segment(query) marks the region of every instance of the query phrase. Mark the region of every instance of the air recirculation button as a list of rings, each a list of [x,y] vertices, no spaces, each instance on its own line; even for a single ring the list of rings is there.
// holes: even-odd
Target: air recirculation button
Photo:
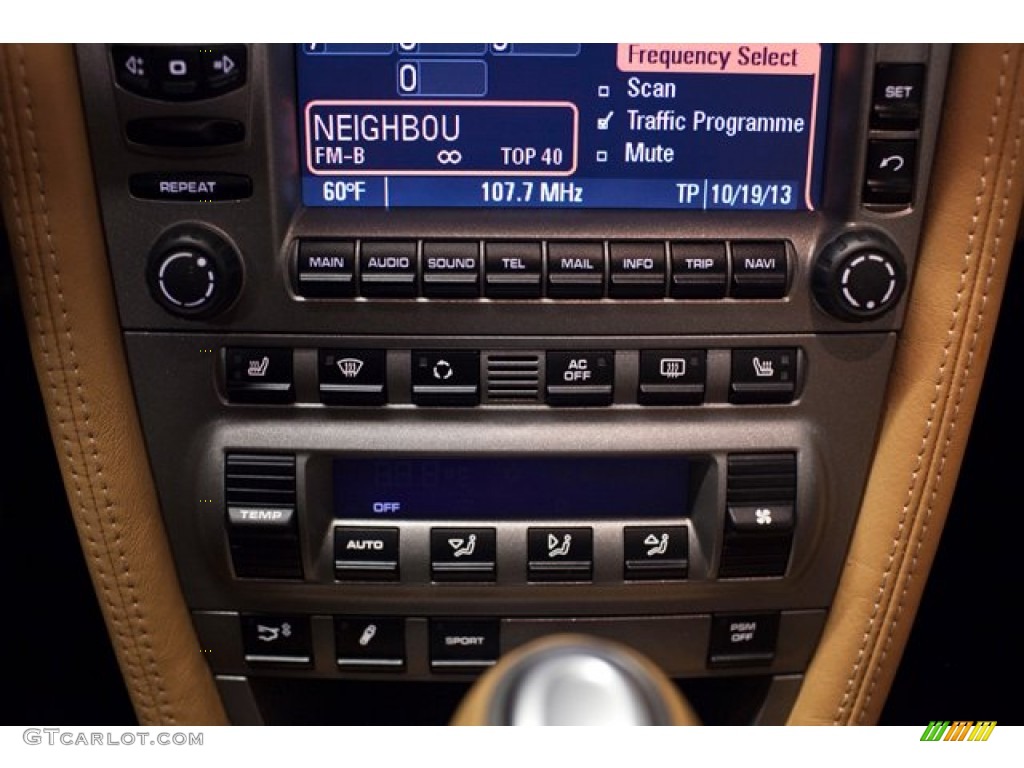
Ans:
[[[180,317],[199,319],[212,316],[228,308],[238,296],[242,281],[242,261],[235,248],[221,235],[208,228],[197,225],[180,225],[169,230],[156,242],[150,252],[147,270],[147,282],[152,296],[165,310]]]
[[[896,245],[887,237],[877,232],[858,231],[843,234],[826,245],[819,254],[813,271],[812,286],[816,300],[823,309],[839,319],[856,322],[873,320],[885,314],[898,304],[906,285],[906,272],[903,259]]]

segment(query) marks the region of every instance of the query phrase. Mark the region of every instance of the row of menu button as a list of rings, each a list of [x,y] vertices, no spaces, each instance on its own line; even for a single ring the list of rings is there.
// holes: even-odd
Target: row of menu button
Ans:
[[[785,297],[789,283],[788,250],[785,241],[545,241],[412,241],[302,240],[298,246],[294,289],[299,296],[314,298],[416,298],[470,299],[484,297],[498,299],[663,299],[720,299],[729,296],[742,299],[777,299]]]
[[[349,616],[333,616],[334,648],[338,670],[362,673],[402,672],[407,666],[408,647],[405,618],[393,616]],[[314,667],[313,629],[309,615],[243,614],[240,618],[245,663],[252,668],[310,669]],[[429,660],[431,672],[440,673],[475,673],[483,671],[497,662],[501,649],[501,621],[494,618],[442,618],[429,620]],[[711,621],[707,661],[708,668],[762,666],[771,664],[775,654],[781,616],[777,611],[715,614]]]
[[[473,350],[420,350],[411,352],[411,403],[422,406],[477,406],[482,400],[482,388],[488,386],[492,375],[497,378],[507,373],[507,369],[481,366],[481,352]],[[386,351],[378,349],[333,348],[317,350],[320,401],[328,405],[377,406],[389,403]],[[613,403],[616,353],[612,350],[556,351],[545,352],[543,393],[546,404],[557,406],[607,406]],[[293,349],[268,347],[232,347],[225,351],[225,375],[228,398],[233,402],[275,404],[295,402]],[[703,349],[640,350],[637,402],[644,405],[699,405],[705,401],[708,351]],[[785,348],[730,349],[729,402],[736,404],[790,403],[796,396],[798,349]],[[541,392],[538,356],[533,372],[538,398]]]
[[[489,527],[442,527],[430,531],[431,579],[436,582],[492,582],[496,581],[497,559],[496,529]],[[593,568],[593,529],[582,527],[530,528],[527,535],[528,579],[533,582],[583,582],[591,580]],[[400,581],[399,543],[400,531],[397,527],[336,527],[334,533],[336,579],[343,581]],[[627,580],[683,580],[688,574],[688,536],[686,526],[627,526],[624,530],[624,555],[623,578]]]

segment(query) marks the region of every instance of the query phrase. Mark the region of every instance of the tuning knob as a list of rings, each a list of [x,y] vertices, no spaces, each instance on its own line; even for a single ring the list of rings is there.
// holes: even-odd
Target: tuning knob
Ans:
[[[906,285],[906,269],[898,247],[885,235],[872,231],[852,231],[839,236],[827,244],[818,255],[812,274],[812,288],[817,302],[825,311],[842,320],[860,322],[876,319],[889,311],[899,302]]]
[[[147,280],[152,297],[166,310],[177,316],[196,319],[210,317],[228,308],[235,300],[240,292],[242,280],[242,263],[239,254],[228,240],[211,229],[192,224],[184,224],[167,231],[159,238],[150,251],[147,272]]]

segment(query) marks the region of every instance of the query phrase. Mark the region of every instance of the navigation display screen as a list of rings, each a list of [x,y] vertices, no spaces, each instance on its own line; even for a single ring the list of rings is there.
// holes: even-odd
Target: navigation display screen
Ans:
[[[832,54],[831,46],[812,44],[593,44],[481,43],[477,44],[313,43],[296,46],[303,194],[307,206],[674,209],[685,210],[807,210],[818,205]]]
[[[678,457],[521,457],[513,458],[432,458],[384,459],[350,458],[333,460],[335,516],[340,519],[387,518],[421,520],[449,519],[464,520],[496,519],[515,520],[555,518],[682,517],[688,513],[689,460]]]

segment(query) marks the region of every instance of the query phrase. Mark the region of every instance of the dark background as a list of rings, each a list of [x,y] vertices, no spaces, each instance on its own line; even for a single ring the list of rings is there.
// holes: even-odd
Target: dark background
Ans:
[[[1020,247],[1011,271],[988,372],[948,523],[905,656],[881,720],[882,724],[921,725],[931,720],[995,720],[1002,724],[1024,725],[1023,674],[1019,656],[1022,646],[1015,621],[1020,611],[1022,578],[1018,563],[1024,534],[1024,511],[1016,483],[1021,454],[1017,439],[1024,429],[1017,360],[1024,323],[1020,298],[1024,289],[1024,248]],[[0,658],[5,659],[4,694],[0,699],[0,724],[131,725],[136,721],[108,640],[71,519],[31,361],[4,233],[0,230],[0,338],[4,359],[2,381],[3,434],[7,442],[0,491],[0,582],[6,594],[0,629]]]

